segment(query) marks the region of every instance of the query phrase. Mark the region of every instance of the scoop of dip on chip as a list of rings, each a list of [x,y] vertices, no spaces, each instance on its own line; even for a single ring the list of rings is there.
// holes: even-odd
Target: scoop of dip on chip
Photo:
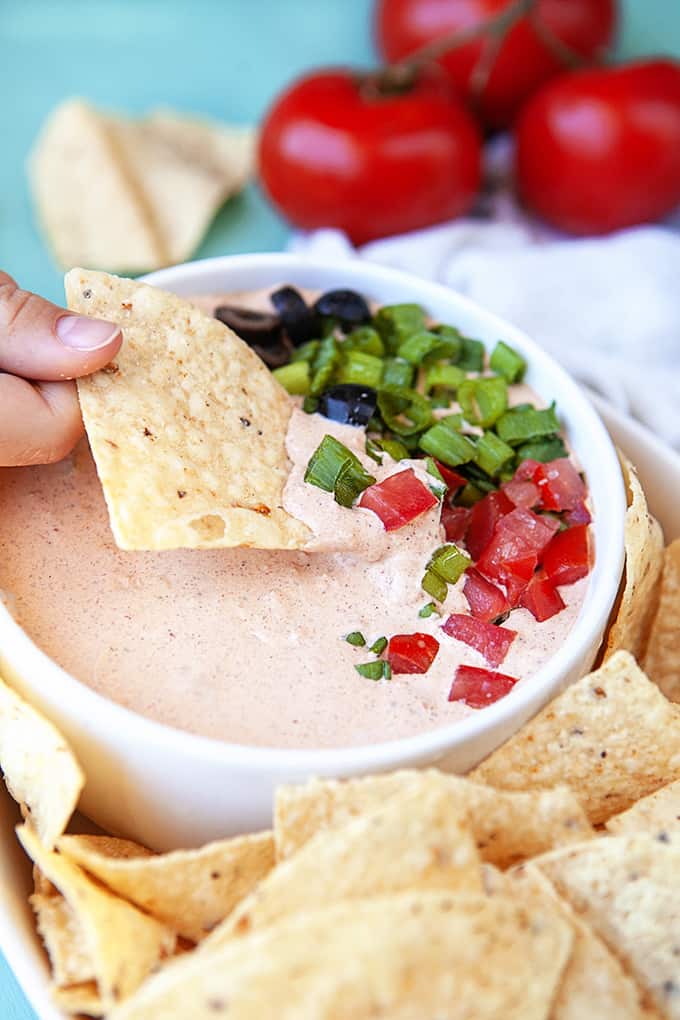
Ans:
[[[73,270],[65,278],[70,309],[120,322],[126,340],[114,365],[79,382],[81,405],[98,477],[84,445],[61,465],[8,471],[0,497],[2,584],[15,595],[17,619],[51,658],[94,689],[155,720],[218,739],[265,746],[326,747],[368,744],[442,727],[493,702],[533,675],[565,639],[582,606],[593,556],[587,486],[560,433],[558,413],[522,382],[525,361],[502,340],[491,351],[450,324],[435,322],[415,303],[371,308],[362,295],[343,289],[315,295],[284,284],[270,291],[201,297],[189,302],[149,286],[91,271]],[[20,524],[30,515],[34,525],[29,537]]]

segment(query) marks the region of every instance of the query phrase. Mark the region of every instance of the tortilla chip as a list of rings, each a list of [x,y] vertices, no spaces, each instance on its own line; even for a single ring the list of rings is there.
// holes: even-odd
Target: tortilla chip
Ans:
[[[665,833],[655,837],[644,832],[632,835],[602,838],[579,847],[563,849],[537,859],[536,863],[556,887],[622,962],[662,1014],[674,1020],[680,1018],[680,897],[677,892],[680,875],[680,835]]]
[[[607,829],[615,835],[643,831],[655,834],[680,828],[680,779],[659,789],[654,793],[638,801],[626,811],[609,819],[606,824]]]
[[[310,532],[282,508],[282,496],[289,469],[284,439],[293,404],[288,396],[263,363],[231,330],[185,301],[150,286],[82,270],[74,270],[65,276],[69,309],[121,323],[126,337],[114,370],[105,370],[78,381],[79,395],[87,431],[108,506],[116,542],[123,549],[211,548],[242,545],[266,548],[301,548]]]
[[[90,982],[63,988],[56,988],[52,990],[52,998],[56,1006],[68,1014],[82,1014],[95,1017],[103,1016],[105,1011],[95,983]]]
[[[162,958],[171,954],[175,944],[175,933],[99,886],[75,865],[59,854],[46,849],[27,826],[21,826],[16,831],[25,850],[64,897],[70,909],[76,929],[82,931],[85,951],[91,960],[103,1006],[107,1010],[131,994],[160,962]]]
[[[580,801],[592,823],[597,824],[628,808],[637,800],[680,776],[680,709],[666,700],[655,685],[647,679],[628,652],[619,651],[599,669],[575,682],[474,770],[470,778],[498,788],[514,790],[547,789],[559,784],[567,785]]]
[[[287,1020],[340,1020],[384,1017],[390,1020],[500,1020],[545,1020],[573,939],[566,923],[507,899],[452,892],[427,892],[342,904],[291,917],[267,929],[226,944],[214,952],[199,951],[173,963],[146,984],[137,995],[112,1013],[109,1020],[212,1020],[224,1016],[232,1020],[263,1020],[266,1016]]]
[[[77,264],[131,272],[140,272],[166,264],[168,259],[147,207],[137,191],[123,163],[119,159],[103,118],[85,102],[75,99],[61,104],[50,116],[41,133],[30,160],[29,171],[38,214],[58,262],[66,269]]]
[[[665,551],[664,563],[659,603],[657,612],[653,622],[643,664],[645,671],[671,701],[680,702],[680,539],[676,539]]]
[[[63,896],[59,894],[46,896],[35,892],[29,899],[36,916],[38,931],[43,940],[50,959],[54,984],[59,987],[93,981],[95,977],[94,964],[86,944],[84,932],[75,914]]]
[[[644,653],[658,601],[663,558],[663,534],[658,523],[649,512],[645,496],[634,466],[625,456],[619,453],[629,496],[629,504],[625,518],[625,583],[606,641],[605,660],[619,649],[626,649],[640,662]]]
[[[162,118],[160,124],[147,120],[131,121],[115,117],[106,117],[106,125],[117,147],[117,152],[142,195],[162,241],[165,262],[178,263],[187,260],[197,248],[220,207],[229,196],[241,188],[246,181],[252,160],[253,133],[206,126],[206,148],[214,134],[224,137],[225,157],[230,150],[231,160],[203,162],[196,159],[191,141],[196,124],[178,117],[169,118],[169,126]],[[184,141],[185,135],[189,136],[188,143]]]
[[[208,118],[181,115],[170,109],[158,109],[150,114],[144,121],[155,137],[163,140],[188,163],[199,166],[222,179],[229,194],[242,188],[255,171],[255,156],[256,134],[252,128],[228,126]]]
[[[527,793],[508,793],[452,775],[432,771],[404,771],[344,781],[330,780],[313,780],[307,784],[278,787],[275,808],[275,835],[278,861],[288,858],[319,831],[341,826],[353,818],[375,809],[410,784],[438,782],[447,794],[451,810],[463,812],[482,859],[503,868],[554,847],[586,839],[594,833],[577,799],[567,788]]]
[[[112,891],[128,900],[192,941],[198,942],[231,912],[240,900],[253,890],[274,865],[274,846],[272,832],[265,832],[208,844],[198,850],[177,851],[157,856],[145,851],[143,855],[130,854],[129,846],[117,846],[126,843],[106,837],[66,835],[59,840],[58,847],[61,852],[108,886]]]
[[[36,830],[45,846],[51,847],[65,829],[78,801],[85,779],[75,757],[64,739],[54,726],[16,694],[0,678],[0,764],[8,790],[24,810],[24,816]]]
[[[560,897],[546,877],[536,866],[529,862],[510,874],[505,889],[506,894],[518,896],[521,902],[540,904],[547,912],[553,912],[569,924],[573,932],[574,938],[571,955],[563,974],[550,1016],[550,1020],[584,1020],[588,1017],[617,1020],[651,1020],[651,1013],[645,1008],[636,984],[626,973],[618,960],[589,926],[582,921],[565,900]]]
[[[320,832],[288,860],[278,865],[211,935],[204,945],[212,948],[232,938],[269,925],[287,916],[325,904],[402,891],[438,888],[478,890],[482,888],[480,863],[474,842],[461,813],[452,810],[450,795],[437,782],[406,787],[383,806],[334,830]]]

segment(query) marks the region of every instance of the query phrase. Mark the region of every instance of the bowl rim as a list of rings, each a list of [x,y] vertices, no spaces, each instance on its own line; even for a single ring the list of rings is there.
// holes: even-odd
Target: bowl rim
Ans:
[[[21,662],[20,674],[31,678],[21,686],[54,705],[54,680],[59,678],[59,714],[86,720],[106,712],[106,725],[123,727],[130,738],[174,752],[178,758],[201,758],[204,762],[246,769],[252,773],[321,774],[365,772],[421,760],[433,761],[459,746],[471,744],[492,728],[513,727],[513,718],[527,718],[560,692],[559,680],[580,665],[587,651],[601,634],[614,603],[624,561],[624,520],[626,505],[624,484],[615,448],[601,419],[579,386],[558,363],[522,331],[450,288],[397,270],[356,259],[320,259],[285,253],[260,253],[209,258],[171,267],[141,277],[139,281],[170,290],[181,280],[184,293],[211,292],[204,284],[209,273],[272,271],[271,285],[292,275],[291,283],[305,286],[300,277],[326,273],[342,275],[342,283],[401,285],[420,303],[450,301],[472,316],[479,318],[526,352],[530,362],[558,380],[561,410],[567,405],[570,419],[580,418],[589,431],[589,441],[603,451],[598,466],[608,492],[607,528],[600,528],[597,537],[598,584],[592,574],[584,605],[566,641],[527,683],[519,685],[509,695],[479,712],[444,726],[402,738],[361,745],[318,748],[273,747],[233,743],[199,735],[152,720],[101,695],[63,669],[33,642],[0,601],[0,656],[4,656],[5,640],[12,639]],[[600,506],[593,521],[596,527],[603,518]]]

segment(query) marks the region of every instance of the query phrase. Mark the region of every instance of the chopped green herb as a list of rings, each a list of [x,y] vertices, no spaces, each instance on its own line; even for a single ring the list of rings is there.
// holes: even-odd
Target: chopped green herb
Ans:
[[[516,449],[518,462],[528,459],[532,459],[544,463],[557,459],[568,456],[568,452],[562,439],[559,436],[555,435],[544,439],[523,444]]]
[[[518,382],[523,378],[527,365],[525,360],[511,347],[503,341],[499,341],[493,351],[490,358],[490,368],[495,372],[501,375],[510,383],[514,383]]]
[[[508,402],[507,383],[501,376],[472,379],[467,379],[461,383],[458,389],[458,398],[465,420],[472,425],[477,425],[483,428],[488,428],[507,410]]]
[[[287,364],[274,370],[272,374],[287,391],[290,395],[305,395],[309,392],[310,382],[309,362],[305,361],[299,361]]]
[[[556,415],[554,402],[549,408],[539,410],[533,407],[520,409],[512,408],[504,413],[498,420],[495,427],[497,433],[502,440],[512,446],[516,446],[526,442],[548,436],[559,431],[559,422]]]
[[[439,602],[444,602],[448,592],[448,588],[446,583],[437,573],[427,568],[421,582],[421,586],[426,593]]]
[[[349,632],[345,638],[346,642],[354,646],[358,647],[362,647],[366,645],[366,640],[363,634],[359,631]]]
[[[388,644],[387,637],[381,636],[371,645],[369,650],[375,654],[379,656],[386,648]]]
[[[434,614],[438,613],[437,607],[435,603],[431,601],[426,604],[419,610],[418,615],[421,618],[428,618]]]
[[[373,680],[381,680],[384,676],[384,662],[381,660],[375,660],[370,662],[361,664],[356,664],[354,667],[359,674],[366,678]]]
[[[475,446],[468,438],[454,431],[441,420],[421,436],[419,442],[420,448],[448,466],[454,467],[471,460],[475,452]]]
[[[446,582],[451,584],[455,584],[472,562],[471,557],[461,550],[453,542],[442,546],[436,550],[428,564],[427,570],[435,573]]]
[[[389,386],[383,386],[378,393],[377,401],[379,410],[385,425],[393,432],[400,436],[408,436],[416,434],[426,428],[432,422],[432,413],[429,403],[423,395],[414,390],[403,387]]]

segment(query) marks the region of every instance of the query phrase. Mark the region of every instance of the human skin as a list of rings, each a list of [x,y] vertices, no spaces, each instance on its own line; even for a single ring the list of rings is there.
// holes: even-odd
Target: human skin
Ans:
[[[0,467],[56,462],[67,455],[84,432],[74,379],[91,373],[105,366],[117,353],[122,342],[121,329],[113,323],[74,315],[56,305],[20,288],[8,274],[0,271]]]

